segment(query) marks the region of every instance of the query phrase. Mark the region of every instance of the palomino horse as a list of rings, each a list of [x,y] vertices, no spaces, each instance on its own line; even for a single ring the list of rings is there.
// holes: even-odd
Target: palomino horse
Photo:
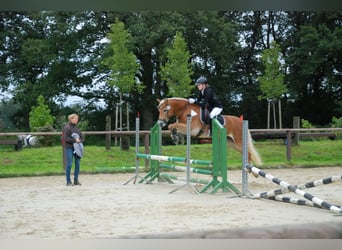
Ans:
[[[191,115],[191,135],[200,137],[202,133],[207,134],[206,132],[208,129],[208,125],[203,124],[200,117],[200,106],[196,104],[190,104],[187,99],[181,98],[168,98],[161,100],[158,99],[159,105],[158,104],[159,115],[158,122],[162,127],[166,126],[170,119],[176,117],[177,121],[175,123],[169,124],[168,128],[170,129],[172,135],[176,133],[186,134],[187,115]],[[224,115],[225,122],[224,126],[227,131],[227,136],[232,143],[233,144],[229,143],[230,146],[242,153],[242,122],[240,118],[235,116]],[[248,133],[248,159],[249,163],[253,163],[257,166],[262,166],[262,161],[252,142],[252,140],[249,130]]]

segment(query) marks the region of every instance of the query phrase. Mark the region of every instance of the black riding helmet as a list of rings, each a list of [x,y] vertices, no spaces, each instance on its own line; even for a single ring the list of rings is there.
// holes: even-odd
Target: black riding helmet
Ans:
[[[207,83],[207,78],[202,76],[200,77],[196,80],[195,85],[206,83]]]

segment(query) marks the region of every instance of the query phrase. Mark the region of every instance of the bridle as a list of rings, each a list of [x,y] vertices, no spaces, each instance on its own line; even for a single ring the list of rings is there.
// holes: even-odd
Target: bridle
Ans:
[[[169,116],[170,106],[168,103],[168,99],[163,99],[165,100],[160,101],[164,103],[166,102],[166,105],[164,109],[163,110],[164,115],[165,119],[160,119],[157,121],[161,124],[159,125],[165,126],[169,120]],[[160,109],[160,105],[159,103],[158,109]]]
[[[179,117],[177,116],[179,115],[175,114],[170,116],[169,113],[169,112],[171,108],[168,102],[169,102],[168,98],[167,98],[163,100],[163,103],[167,104],[163,110],[163,114],[164,112],[165,119],[158,120],[159,124],[165,126],[173,116]],[[186,105],[182,106],[184,107],[178,111],[178,114],[182,114],[189,104],[187,101]],[[159,110],[161,108],[159,107],[158,107]],[[158,105],[160,106],[160,104]]]

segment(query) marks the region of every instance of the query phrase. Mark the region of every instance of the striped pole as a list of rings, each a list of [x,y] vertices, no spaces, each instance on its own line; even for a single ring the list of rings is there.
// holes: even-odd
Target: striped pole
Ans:
[[[186,158],[184,157],[175,157],[158,155],[143,154],[139,153],[135,155],[137,156],[135,157],[140,158],[155,160],[162,161],[175,162],[179,162],[186,163]],[[195,164],[200,165],[211,166],[212,164],[212,162],[207,160],[196,160],[190,159],[190,164]]]
[[[183,178],[178,178],[180,177],[171,174],[161,173],[161,176],[167,179],[168,178],[173,180],[177,180],[186,182],[187,180]],[[193,178],[190,178],[190,182],[194,183],[203,184],[205,185],[209,183],[210,181],[205,179],[201,179],[195,178],[191,177]]]
[[[333,176],[329,177],[314,181],[310,182],[300,185],[297,186],[302,189],[316,187],[322,185],[324,185],[336,182],[342,180],[342,175],[337,175],[339,176]]]
[[[167,164],[160,164],[160,167],[172,170],[181,171],[185,172],[187,168],[186,167],[186,166],[169,165]],[[207,175],[211,175],[214,173],[210,170],[205,169],[191,168],[190,166],[190,172],[195,173],[203,174]]]
[[[305,184],[296,185],[296,187],[302,190],[315,187],[322,185],[330,184],[342,180],[342,175],[337,175],[339,176],[333,176],[317,180],[305,183]],[[264,192],[257,194],[253,195],[253,198],[271,198],[276,196],[282,194],[289,192],[289,191],[290,190],[282,188],[284,189],[277,189],[266,192]]]
[[[315,204],[319,206],[332,211],[336,213],[342,213],[342,209],[325,201],[314,196],[299,189],[299,188],[281,180],[253,166],[247,165],[246,167],[254,173],[268,179],[284,188],[288,189],[290,191],[302,196],[307,199],[311,201]]]
[[[280,195],[276,195],[278,196],[270,197],[270,199],[283,202],[296,204],[298,205],[302,205],[315,206],[315,205],[312,201],[301,199],[291,197],[287,197]]]

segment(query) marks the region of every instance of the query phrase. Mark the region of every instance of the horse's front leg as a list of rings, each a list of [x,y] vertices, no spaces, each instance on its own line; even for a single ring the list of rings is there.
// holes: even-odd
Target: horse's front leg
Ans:
[[[186,132],[187,128],[187,124],[183,123],[173,123],[169,125],[168,128],[168,129],[172,131],[172,130],[177,131],[177,132],[182,134],[186,134],[187,130]]]

